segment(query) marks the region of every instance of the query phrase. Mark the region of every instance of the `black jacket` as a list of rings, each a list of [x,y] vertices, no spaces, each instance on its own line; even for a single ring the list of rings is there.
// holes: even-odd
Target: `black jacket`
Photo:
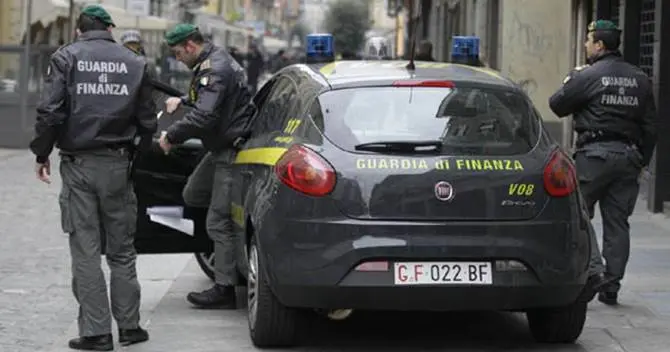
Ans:
[[[577,67],[565,78],[563,86],[549,98],[549,105],[553,112],[560,117],[573,114],[575,130],[579,134],[590,132],[621,136],[622,141],[634,143],[639,147],[644,159],[645,165],[650,161],[657,139],[656,129],[657,116],[651,80],[641,69],[624,61],[619,52],[609,52],[593,59],[590,66]]]
[[[247,85],[245,71],[236,60],[223,49],[207,43],[198,60],[197,65],[193,68],[194,74],[189,93],[183,100],[187,100],[194,107],[180,120],[169,127],[167,131],[167,140],[173,144],[179,144],[191,138],[200,138],[206,150],[217,151],[237,146],[240,140],[248,137],[255,108],[251,101],[252,97]]]
[[[157,124],[151,86],[148,79],[147,66],[143,59],[115,42],[111,34],[106,31],[90,31],[82,34],[76,41],[61,48],[52,55],[45,80],[43,94],[37,108],[37,118],[35,126],[35,136],[30,145],[31,150],[37,157],[37,161],[41,163],[47,160],[55,145],[63,152],[72,153],[106,148],[131,147],[137,135],[152,135],[156,130]]]

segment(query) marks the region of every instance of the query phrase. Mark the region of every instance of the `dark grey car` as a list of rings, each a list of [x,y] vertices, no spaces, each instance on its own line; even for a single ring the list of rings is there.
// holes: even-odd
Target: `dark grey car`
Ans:
[[[502,310],[527,312],[531,331],[537,340],[545,342],[574,342],[582,332],[587,304],[578,300],[586,282],[589,253],[588,220],[576,185],[574,164],[544,129],[541,118],[526,95],[514,83],[487,69],[450,64],[417,62],[415,72],[408,72],[403,61],[344,62],[316,66],[296,65],[285,68],[264,85],[255,99],[259,108],[252,137],[237,157],[238,176],[233,211],[239,233],[244,238],[248,264],[249,322],[251,338],[256,346],[265,347],[294,344],[299,333],[304,309],[326,311],[332,319],[343,319],[355,310]]]

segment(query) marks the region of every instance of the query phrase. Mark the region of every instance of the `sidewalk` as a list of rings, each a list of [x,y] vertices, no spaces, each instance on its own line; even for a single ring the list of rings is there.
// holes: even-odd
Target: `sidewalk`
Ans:
[[[626,276],[623,283],[624,291],[620,296],[625,308],[627,301],[638,301],[644,304],[655,314],[670,319],[670,219],[667,214],[652,214],[647,211],[645,200],[639,198],[634,215],[630,218],[631,232],[631,254]],[[598,213],[594,223],[600,241],[602,232],[602,224]]]
[[[522,314],[487,313],[429,314],[385,313],[370,314],[360,313],[344,323],[325,322],[317,319],[308,333],[306,345],[292,350],[303,351],[414,351],[440,348],[450,351],[540,351],[657,352],[670,350],[670,219],[662,215],[650,215],[641,202],[631,220],[632,234],[631,259],[620,300],[622,304],[618,307],[608,307],[595,300],[591,303],[587,324],[577,345],[561,346],[536,345],[529,336],[525,320]],[[212,311],[192,309],[184,299],[187,292],[206,288],[211,284],[192,260],[152,313],[147,323],[153,339],[148,343],[125,349],[134,352],[156,352],[168,350],[186,352],[238,352],[255,350],[249,342],[245,309],[234,311]],[[601,228],[600,219],[596,218],[594,225],[600,234]],[[238,300],[244,301],[244,292],[238,292]]]

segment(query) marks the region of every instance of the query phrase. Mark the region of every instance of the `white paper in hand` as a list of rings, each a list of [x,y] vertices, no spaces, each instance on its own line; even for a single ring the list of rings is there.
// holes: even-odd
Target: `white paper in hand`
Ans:
[[[183,207],[177,206],[158,206],[147,208],[147,215],[149,215],[151,221],[171,228],[192,236],[194,235],[194,225],[192,220],[186,219],[183,218]]]

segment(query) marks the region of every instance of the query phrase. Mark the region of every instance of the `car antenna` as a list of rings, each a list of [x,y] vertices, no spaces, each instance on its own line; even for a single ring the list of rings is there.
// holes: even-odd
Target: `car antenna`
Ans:
[[[410,52],[409,63],[406,65],[406,69],[410,71],[414,71],[416,68],[415,64],[416,46],[417,33],[419,21],[415,20],[412,36],[410,44]]]

